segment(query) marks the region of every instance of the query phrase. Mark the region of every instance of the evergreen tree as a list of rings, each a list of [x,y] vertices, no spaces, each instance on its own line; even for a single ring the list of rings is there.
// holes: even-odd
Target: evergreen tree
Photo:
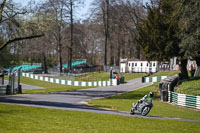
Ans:
[[[188,78],[187,67],[187,58],[183,58],[185,54],[185,52],[179,44],[181,44],[181,38],[177,36],[180,31],[179,26],[179,18],[176,13],[177,11],[176,7],[178,0],[161,0],[156,4],[146,5],[147,11],[147,17],[139,27],[139,39],[138,39],[145,56],[149,60],[153,60],[164,61],[168,60],[173,57],[180,57],[181,59],[181,78],[187,79]]]
[[[147,5],[147,17],[139,27],[139,36],[138,40],[146,58],[150,60],[157,60],[161,61],[170,60],[168,59],[175,56],[179,56],[179,48],[178,46],[179,40],[176,36],[177,28],[177,21],[171,17],[173,13],[173,6],[172,8],[173,1],[169,0],[164,0],[156,5]]]
[[[180,30],[178,34],[181,41],[181,42],[179,45],[181,54],[186,58],[193,57],[191,58],[196,59],[197,65],[200,66],[200,1],[198,0],[179,0],[178,4],[177,5],[178,9],[177,7],[176,16],[178,17],[179,21],[179,26]]]

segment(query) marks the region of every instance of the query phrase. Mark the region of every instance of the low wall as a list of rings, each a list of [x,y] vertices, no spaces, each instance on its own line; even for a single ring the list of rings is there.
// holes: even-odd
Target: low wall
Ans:
[[[187,107],[191,108],[200,109],[200,96],[196,96],[192,95],[182,94],[170,91],[168,91],[168,102],[181,106]]]
[[[113,79],[109,81],[98,81],[90,82],[76,81],[64,80],[53,78],[40,76],[28,73],[22,73],[22,76],[30,78],[39,80],[48,82],[60,84],[65,85],[80,86],[112,86],[112,85],[116,86],[117,84],[117,80],[115,79]]]
[[[145,83],[155,82],[159,82],[164,79],[168,77],[169,76],[158,76],[156,77],[142,77],[142,82]]]
[[[174,91],[174,87],[177,85],[179,78],[179,76],[177,75],[172,75],[174,76],[170,76],[164,79],[159,82],[159,87],[161,99],[161,101],[168,101],[168,91]]]

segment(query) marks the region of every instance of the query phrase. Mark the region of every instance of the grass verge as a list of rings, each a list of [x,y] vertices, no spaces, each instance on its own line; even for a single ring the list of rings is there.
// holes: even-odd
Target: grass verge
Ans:
[[[195,133],[199,132],[200,128],[199,123],[188,122],[174,121],[165,120],[147,119],[141,118],[127,117],[112,115],[99,114],[83,112],[72,111],[68,111],[52,109],[48,109],[33,107],[29,107],[14,105],[8,105],[0,104],[0,117],[1,115],[0,124],[0,132],[3,133],[53,133],[57,132],[62,133],[111,133],[147,133],[145,132],[152,133],[161,133],[159,132],[166,133],[186,133],[190,132]]]
[[[108,98],[101,99],[97,100],[93,100],[89,101],[89,104],[95,106],[106,108],[113,109],[121,111],[125,111],[129,112],[133,102],[135,103],[140,99],[146,94],[148,94],[148,92],[152,91],[155,93],[155,97],[153,101],[154,106],[148,115],[151,116],[152,116],[171,117],[189,119],[200,120],[200,111],[198,111],[191,109],[180,107],[166,103],[161,102],[158,100],[155,99],[159,98],[158,83],[157,83],[150,86],[139,89],[135,91],[134,91],[119,95]]]
[[[89,82],[96,81],[108,81],[110,77],[109,73],[105,72],[89,72],[91,73],[86,73],[78,74],[74,77],[72,79],[76,81],[85,81]],[[55,78],[65,80],[70,80],[69,77],[65,76],[54,76],[52,77],[51,75],[51,78]]]
[[[33,90],[23,89],[23,93],[27,94],[36,93],[46,93],[51,92],[66,91],[74,90],[85,89],[90,88],[92,87],[88,87],[74,86],[70,86],[58,84],[42,81],[38,80],[25,77],[21,77],[21,83],[34,86],[42,87],[45,89],[35,89]]]
[[[81,74],[76,76],[73,80],[78,81],[88,81],[86,82],[93,81],[109,81],[110,79],[110,73],[104,72],[93,72],[91,73],[87,73]],[[147,74],[137,73],[124,73],[123,76],[125,77],[125,81],[131,80],[137,78],[139,78],[146,75]],[[65,76],[56,76],[52,77],[51,75],[51,78],[55,78],[65,80],[69,80],[69,78]]]
[[[162,71],[155,73],[149,76],[149,77],[162,76],[175,75],[180,73],[180,71]]]
[[[144,76],[146,76],[146,74],[142,73],[124,73],[123,76],[125,77],[125,81],[126,83],[129,79],[130,80],[143,77]]]

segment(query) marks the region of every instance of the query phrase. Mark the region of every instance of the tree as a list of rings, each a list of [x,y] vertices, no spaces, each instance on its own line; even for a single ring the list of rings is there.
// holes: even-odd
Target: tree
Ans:
[[[176,21],[171,21],[171,17],[170,16],[173,10],[173,9],[168,7],[170,6],[163,5],[160,3],[157,5],[152,5],[152,6],[148,4],[146,6],[148,12],[147,17],[143,22],[143,23],[139,25],[139,37],[138,39],[142,49],[146,58],[150,60],[157,60],[162,61],[169,60],[169,58],[176,56],[180,54],[176,51],[179,51],[178,43],[178,39],[175,36],[176,31],[175,25],[177,24],[172,23]],[[164,3],[167,4],[169,3]]]
[[[3,0],[1,4],[0,5],[0,25],[9,21],[10,22],[18,27],[18,29],[20,29],[20,25],[15,18],[16,16],[21,14],[22,15],[26,13],[27,12],[22,11],[22,12],[17,10],[17,9],[11,7],[13,7],[15,6],[11,3],[7,3],[6,0]],[[35,35],[28,35],[28,36],[26,35],[18,37],[11,38],[7,38],[4,40],[8,40],[0,44],[0,51],[7,46],[7,45],[17,41],[28,39],[37,38],[43,36],[43,34],[39,34]],[[11,12],[10,10],[11,9]]]
[[[169,58],[176,56],[180,58],[181,60],[181,78],[187,79],[188,78],[187,67],[187,62],[188,56],[184,56],[186,51],[183,50],[180,46],[181,38],[180,38],[176,35],[181,31],[178,26],[180,21],[175,13],[177,7],[174,5],[176,5],[178,1],[170,0],[161,0],[156,4],[146,5],[147,11],[147,19],[144,20],[142,24],[139,25],[139,41],[145,55],[147,59],[152,60],[153,59],[161,61],[169,60]]]
[[[107,66],[108,62],[107,60],[108,56],[108,51],[109,39],[110,35],[109,30],[110,22],[109,22],[110,20],[109,16],[110,8],[110,4],[109,0],[97,0],[99,1],[94,1],[92,5],[94,6],[92,12],[92,16],[93,14],[94,19],[96,19],[96,23],[100,22],[99,26],[101,26],[101,29],[100,29],[103,35],[104,43],[103,41],[104,49],[104,66]]]
[[[94,8],[93,6],[91,21],[98,24],[98,32],[101,33],[101,37],[99,34],[99,40],[101,40],[101,44],[103,48],[104,54],[104,61],[103,59],[104,64],[117,65],[119,65],[120,59],[121,58],[135,58],[140,59],[140,48],[136,40],[138,35],[136,24],[138,24],[139,23],[134,21],[136,21],[136,17],[140,17],[143,18],[144,12],[144,8],[142,7],[142,3],[138,0],[131,1],[127,0],[128,1],[120,0],[115,0],[109,1],[108,13],[108,17],[107,17],[106,2],[105,0],[98,0],[93,3]],[[108,18],[108,21],[106,21],[107,19]]]
[[[178,35],[181,41],[179,45],[179,46],[181,50],[180,52],[184,55],[182,56],[187,59],[187,58],[191,57],[196,60],[198,66],[200,66],[200,26],[200,11],[199,13],[200,5],[200,1],[198,0],[179,0],[176,6],[177,7],[176,14],[179,20],[179,26],[180,30],[178,33]]]
[[[66,25],[65,27],[66,22],[65,20],[67,19],[66,12],[68,12],[68,5],[66,5],[64,0],[49,0],[42,4],[42,6],[40,8],[40,13],[44,15],[43,16],[47,18],[47,20],[49,23],[49,33],[50,31],[52,35],[55,40],[57,55],[58,53],[58,64],[60,72],[63,72],[63,58],[62,56],[63,52],[63,48],[66,46],[63,43],[64,37],[63,32],[66,27]]]
[[[131,1],[132,0],[127,0],[127,1],[125,4],[122,0],[123,9],[124,11],[122,22],[131,37],[131,39],[129,39],[129,43],[130,41],[132,45],[130,46],[133,46],[129,48],[130,50],[130,54],[133,50],[134,52],[136,60],[137,59],[142,59],[141,54],[140,46],[138,42],[138,35],[139,35],[138,31],[138,27],[141,22],[146,18],[146,13],[144,8],[143,3],[141,0],[137,0]]]
[[[67,10],[66,14],[69,14],[70,22],[69,21],[70,27],[70,44],[71,45],[67,46],[68,50],[68,70],[71,71],[72,69],[72,65],[71,67],[72,63],[73,54],[74,38],[74,16],[75,8],[79,6],[81,4],[81,0],[65,0],[67,1],[63,1],[62,4],[66,5],[68,8],[68,12]]]

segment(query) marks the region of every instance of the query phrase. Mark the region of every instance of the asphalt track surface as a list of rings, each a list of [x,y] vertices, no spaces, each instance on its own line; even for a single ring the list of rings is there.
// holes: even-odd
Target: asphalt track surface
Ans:
[[[177,118],[162,117],[156,116],[150,116],[130,115],[130,114],[126,112],[122,112],[97,108],[92,106],[88,106],[87,103],[88,100],[97,99],[108,97],[115,95],[120,94],[131,91],[147,86],[151,85],[151,83],[141,83],[141,77],[140,79],[136,79],[128,81],[128,83],[122,84],[118,86],[103,87],[97,88],[88,89],[73,91],[57,92],[53,93],[37,94],[25,94],[19,95],[1,96],[0,99],[0,103],[9,104],[13,104],[27,106],[39,107],[51,109],[55,109],[68,110],[77,111],[88,112],[104,114],[117,115],[129,117],[137,117],[151,119],[169,120],[173,120],[191,122],[200,122],[200,120],[192,120]]]
[[[26,89],[30,90],[35,89],[45,89],[43,87],[33,86],[25,84],[20,84],[22,85],[22,89]],[[8,80],[4,80],[4,84],[7,85],[8,84]],[[16,84],[17,84],[17,83],[16,82]]]

